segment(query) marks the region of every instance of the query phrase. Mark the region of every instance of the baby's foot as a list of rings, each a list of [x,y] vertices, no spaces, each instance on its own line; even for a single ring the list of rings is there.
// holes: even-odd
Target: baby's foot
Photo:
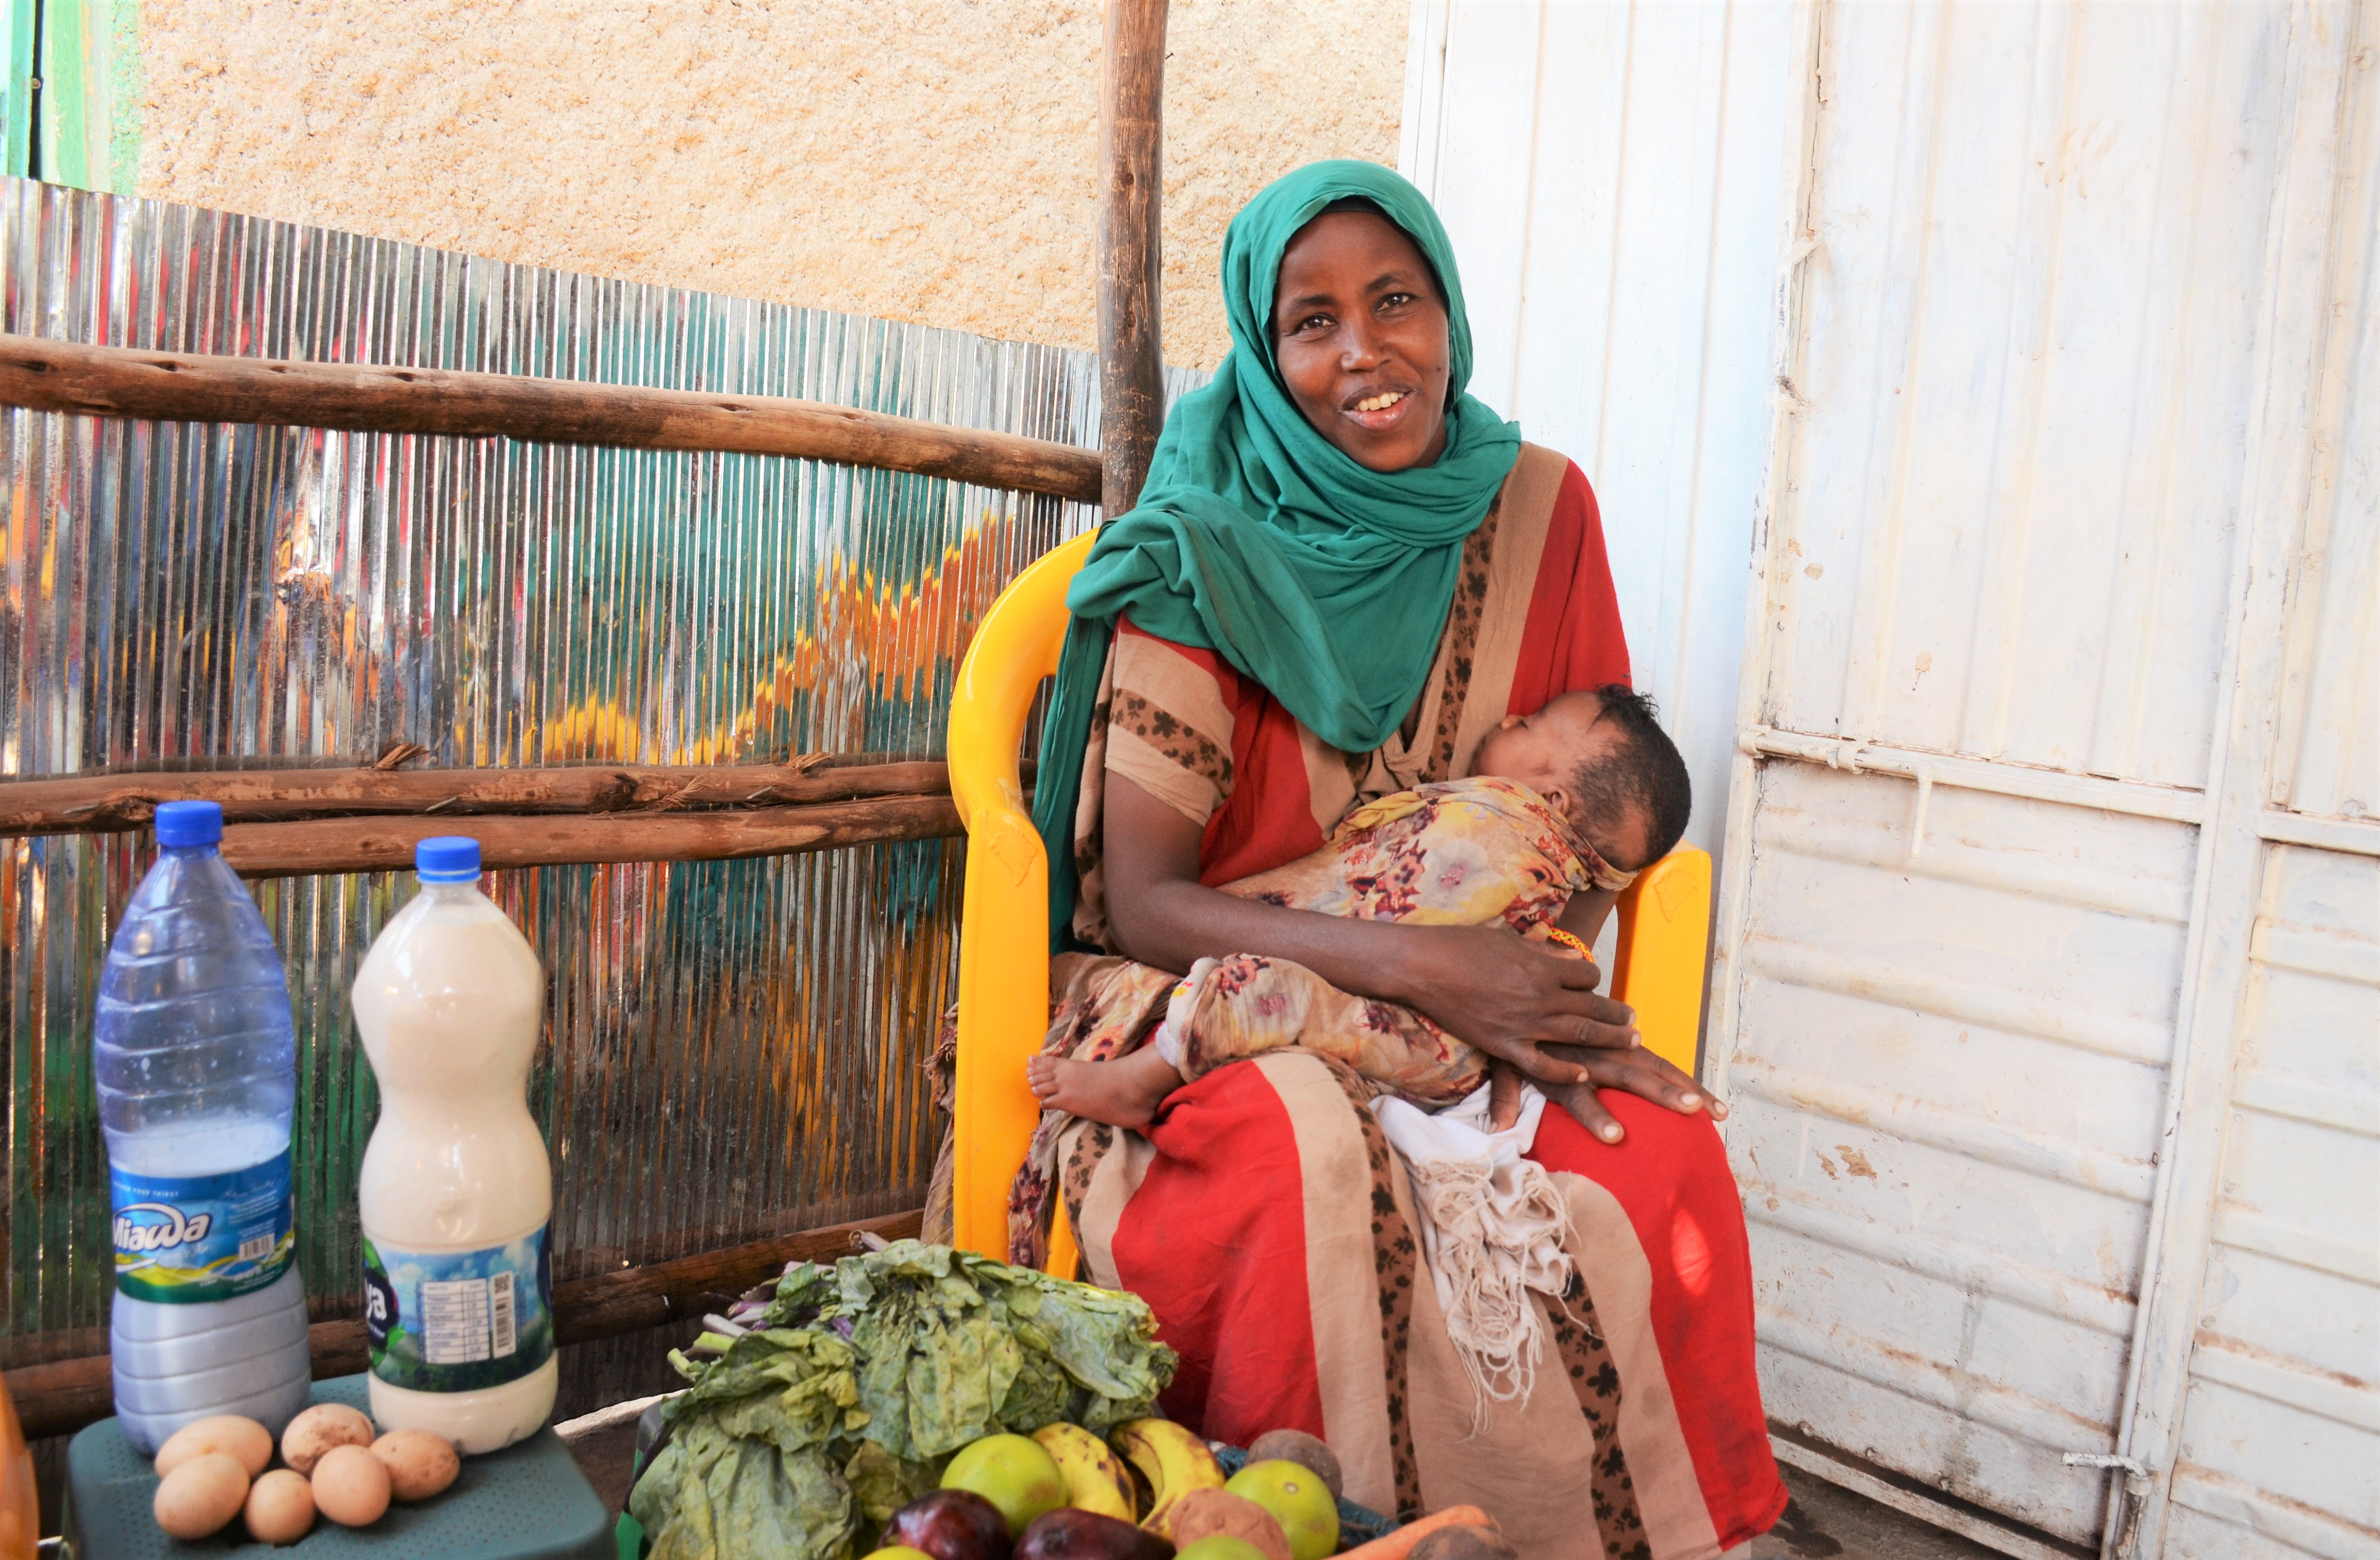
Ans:
[[[1027,1082],[1044,1107],[1123,1128],[1137,1129],[1148,1126],[1159,1106],[1183,1079],[1155,1049],[1146,1049],[1109,1061],[1080,1061],[1038,1054],[1027,1059]]]

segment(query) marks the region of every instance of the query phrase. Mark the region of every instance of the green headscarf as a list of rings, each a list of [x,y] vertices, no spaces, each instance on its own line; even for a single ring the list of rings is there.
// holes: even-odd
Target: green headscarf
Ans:
[[[1208,384],[1181,398],[1167,420],[1136,508],[1107,521],[1067,597],[1073,613],[1045,724],[1033,811],[1050,859],[1051,947],[1065,948],[1076,894],[1073,830],[1093,707],[1118,617],[1174,642],[1210,650],[1269,691],[1327,743],[1354,753],[1379,747],[1411,709],[1426,679],[1451,603],[1463,542],[1482,519],[1519,454],[1519,429],[1465,393],[1473,348],[1451,245],[1427,198],[1393,170],[1356,160],[1310,164],[1267,187],[1232,220],[1225,238],[1220,270],[1232,347]],[[1326,205],[1352,196],[1370,201],[1414,240],[1437,274],[1451,320],[1448,445],[1436,463],[1395,472],[1373,472],[1331,445],[1298,410],[1278,371],[1271,326],[1277,274],[1288,243]]]

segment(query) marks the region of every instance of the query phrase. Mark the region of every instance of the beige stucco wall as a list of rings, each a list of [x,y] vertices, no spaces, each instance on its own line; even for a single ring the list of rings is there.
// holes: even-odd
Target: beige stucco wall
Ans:
[[[961,327],[1001,337],[1095,347],[1092,249],[1102,6],[994,0],[140,0],[142,125],[138,193],[565,268]],[[1402,91],[1407,0],[1173,0],[1167,70],[1165,357],[1211,367],[1227,345],[1214,276],[1221,234],[1233,210],[1271,177],[1309,159],[1344,154],[1394,164]]]

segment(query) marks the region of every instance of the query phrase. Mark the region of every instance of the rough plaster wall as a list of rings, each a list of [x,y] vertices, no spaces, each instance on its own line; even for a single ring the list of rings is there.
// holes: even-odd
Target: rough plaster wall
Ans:
[[[998,337],[1096,347],[1092,246],[1102,6],[997,0],[140,0],[145,89],[139,194],[565,268],[965,328]],[[1166,80],[1164,343],[1168,360],[1211,367],[1228,346],[1214,275],[1224,225],[1247,196],[1284,170],[1325,155],[1395,162],[1402,89],[1407,0],[1173,0]]]

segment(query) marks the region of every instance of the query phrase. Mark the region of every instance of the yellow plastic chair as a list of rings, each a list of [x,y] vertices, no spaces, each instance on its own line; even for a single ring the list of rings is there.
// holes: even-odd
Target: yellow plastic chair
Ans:
[[[999,1258],[1005,1255],[1007,1195],[1038,1119],[1038,1107],[1025,1080],[1026,1061],[1039,1048],[1048,1025],[1048,867],[1020,783],[1020,746],[1031,705],[1043,679],[1054,674],[1068,619],[1064,593],[1093,542],[1088,533],[1051,550],[1017,578],[988,612],[959,670],[949,729],[948,763],[954,801],[968,838],[959,971],[953,1208],[956,1245]],[[1621,899],[1612,991],[1634,1008],[1648,1048],[1691,1072],[1695,1062],[1711,893],[1711,859],[1698,848],[1681,847],[1643,873]],[[1062,1207],[1050,1247],[1049,1271],[1072,1275],[1077,1256]]]
[[[29,1449],[5,1383],[0,1382],[0,1560],[35,1560],[40,1531],[35,1474]]]

